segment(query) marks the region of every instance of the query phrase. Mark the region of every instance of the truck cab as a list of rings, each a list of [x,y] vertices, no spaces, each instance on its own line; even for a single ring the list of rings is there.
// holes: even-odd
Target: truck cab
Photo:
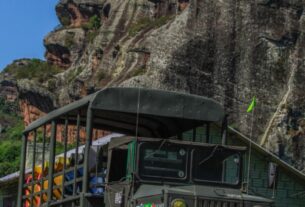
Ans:
[[[210,207],[269,207],[273,205],[273,200],[254,195],[250,195],[243,192],[243,154],[248,150],[244,147],[230,146],[226,145],[227,120],[224,108],[214,100],[200,96],[181,93],[139,88],[106,88],[75,102],[53,111],[29,125],[24,131],[18,193],[18,207],[58,206],[71,207]],[[213,144],[209,141],[210,125],[214,125],[221,129],[218,137],[222,140],[221,144]],[[206,126],[206,139],[200,141],[196,139],[196,128]],[[183,134],[188,131],[193,131],[193,139],[185,140]]]
[[[229,146],[218,145],[169,139],[141,138],[122,137],[111,140],[108,147],[108,160],[104,199],[105,206],[131,206],[138,207],[143,206],[178,207],[182,206],[215,207],[231,206],[238,207],[263,207],[272,206],[272,200],[255,196],[251,196],[241,192],[242,177],[242,156],[247,149],[243,147]]]

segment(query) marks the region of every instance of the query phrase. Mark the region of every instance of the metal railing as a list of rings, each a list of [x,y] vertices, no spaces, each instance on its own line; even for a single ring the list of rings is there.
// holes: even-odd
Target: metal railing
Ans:
[[[80,132],[81,130],[81,109],[77,109],[76,121],[75,150],[75,161],[73,166],[68,166],[67,159],[68,161],[68,135],[70,124],[73,122],[75,128],[75,121],[69,122],[70,118],[67,114],[64,119],[62,136],[63,138],[63,146],[64,150],[63,155],[63,164],[62,169],[59,170],[55,169],[56,147],[56,139],[58,135],[57,131],[60,124],[56,118],[49,123],[45,123],[31,131],[23,135],[23,143],[22,154],[19,183],[18,207],[27,206],[39,206],[46,203],[48,206],[55,205],[54,203],[72,202],[72,206],[75,206],[75,202],[80,200],[80,194],[88,191],[83,184],[89,183],[83,179],[88,177],[86,168],[88,164],[79,163]],[[30,173],[25,173],[28,142],[32,142],[32,154],[30,158],[32,163]],[[38,139],[42,137],[42,159],[38,161],[36,155]],[[46,166],[46,145],[49,144],[50,153],[49,155],[48,166]],[[91,142],[91,134],[86,131],[87,135],[86,139],[89,147]],[[86,130],[92,131],[92,121],[89,126],[87,125]],[[66,177],[68,174],[72,175],[72,179],[67,181]],[[54,195],[54,191],[58,191],[59,197]],[[36,168],[40,169],[39,176]],[[78,173],[82,169],[85,173]],[[57,178],[60,182],[54,183]],[[47,131],[51,126],[51,132]],[[72,191],[68,192],[68,187]],[[47,143],[48,138],[50,143]]]

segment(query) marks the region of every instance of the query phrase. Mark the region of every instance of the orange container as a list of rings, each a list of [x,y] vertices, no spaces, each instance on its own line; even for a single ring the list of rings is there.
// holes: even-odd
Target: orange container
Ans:
[[[57,200],[62,198],[62,181],[63,177],[61,174],[60,176],[56,176],[53,180],[53,187],[57,187],[59,188],[53,190],[53,195]],[[34,176],[34,180],[40,180],[48,174],[49,163],[45,162],[44,166],[45,166],[43,171],[41,165],[37,166],[35,166]],[[36,195],[33,199],[33,206],[36,207],[40,206],[41,204],[42,203],[46,202],[48,198],[46,193],[43,193],[42,197],[42,201],[40,199],[40,195]],[[64,158],[62,157],[58,157],[55,162],[54,169],[55,173],[62,171],[64,166]],[[39,193],[40,191],[48,189],[48,180],[44,180],[43,182],[43,186],[40,185],[42,184],[35,184],[34,187],[34,193]],[[29,186],[25,189],[25,195],[30,195],[32,192],[32,188],[33,187]],[[25,207],[30,207],[31,203],[30,199],[26,199],[25,203]],[[28,174],[28,176],[25,183],[29,184],[32,180],[32,176]],[[67,158],[66,164],[68,168],[69,165],[69,160]]]

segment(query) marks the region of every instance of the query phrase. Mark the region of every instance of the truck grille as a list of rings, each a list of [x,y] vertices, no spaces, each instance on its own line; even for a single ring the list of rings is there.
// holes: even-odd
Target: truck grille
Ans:
[[[199,198],[197,207],[242,207],[242,203],[234,201],[215,200],[204,199],[200,199]]]

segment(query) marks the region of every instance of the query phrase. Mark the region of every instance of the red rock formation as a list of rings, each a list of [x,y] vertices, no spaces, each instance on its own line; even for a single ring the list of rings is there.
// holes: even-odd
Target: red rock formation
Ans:
[[[68,138],[68,144],[71,144],[76,143],[77,131],[77,127],[74,125],[69,125],[68,128],[68,134],[67,132]],[[65,127],[62,125],[58,125],[57,128],[57,135],[56,140],[61,143],[65,142],[64,141],[65,131]],[[102,130],[98,130],[94,129],[92,135],[92,139],[95,140],[101,137],[105,136],[110,133]],[[86,137],[86,131],[84,127],[82,127],[80,131],[79,138],[80,136],[80,143],[83,144],[85,143]],[[50,133],[49,130],[48,133]]]
[[[32,122],[44,115],[45,115],[45,113],[41,111],[41,110],[34,106],[30,104],[28,100],[20,100],[19,103],[20,108],[22,116],[24,121],[24,125],[27,126]]]
[[[29,101],[25,100],[21,100],[19,104],[20,104],[20,107],[24,122],[26,128],[29,124],[45,115],[47,115],[46,114],[36,107],[30,104]],[[68,128],[68,144],[72,144],[75,143],[77,135],[77,127],[74,125],[69,125]],[[64,142],[65,130],[65,126],[63,125],[57,125],[56,141],[62,143]],[[98,130],[94,129],[92,138],[95,140],[101,137],[105,136],[110,133],[102,130]],[[80,143],[84,143],[86,138],[86,134],[85,127],[81,127],[80,134]],[[46,133],[47,137],[50,137],[51,133],[51,126],[49,123],[46,127]],[[33,134],[30,134],[29,139],[32,140],[33,138]],[[41,128],[41,132],[43,131]],[[40,131],[39,128],[38,131]]]
[[[79,9],[75,4],[69,3],[68,5],[68,9],[70,12],[72,18],[70,20],[70,26],[73,27],[79,27],[85,23],[87,23],[89,19],[81,13]]]
[[[69,56],[71,55],[67,54],[63,54],[60,56],[54,54],[50,52],[46,52],[45,58],[46,58],[49,63],[57,66],[62,68],[66,68],[70,67],[70,61],[66,61],[69,60]]]

